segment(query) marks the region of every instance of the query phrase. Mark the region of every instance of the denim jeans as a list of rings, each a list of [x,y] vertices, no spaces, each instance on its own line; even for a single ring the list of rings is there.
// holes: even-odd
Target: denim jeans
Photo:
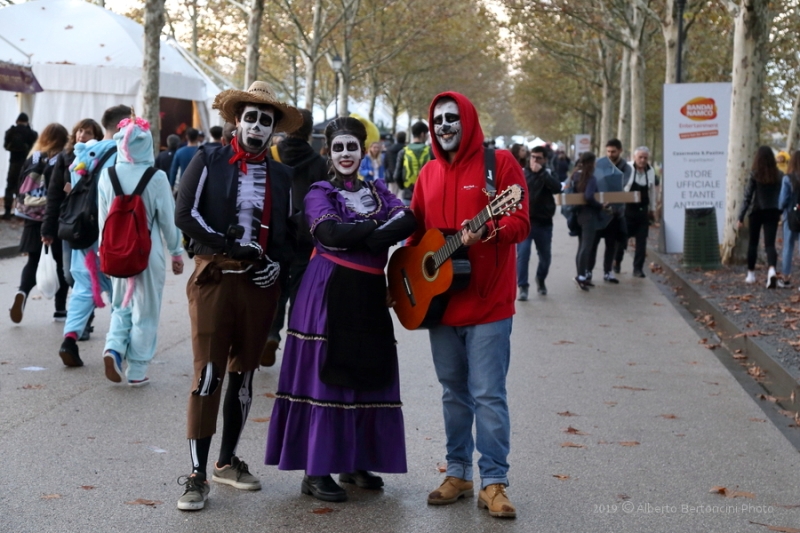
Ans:
[[[429,333],[435,369],[443,390],[443,410],[447,444],[447,475],[467,480],[473,479],[473,453],[476,448],[480,454],[478,462],[482,488],[497,483],[508,485],[508,467],[507,458],[510,447],[510,420],[507,400],[506,381],[510,359],[510,337],[512,326],[512,317],[499,321],[472,326],[455,327],[442,325],[430,329]],[[475,439],[472,432],[474,422],[476,428]]]
[[[522,287],[529,287],[529,278],[528,274],[532,243],[535,244],[539,261],[537,267],[536,278],[543,280],[547,278],[552,257],[551,250],[553,228],[552,224],[548,226],[536,225],[532,222],[530,235],[523,241],[517,244],[517,286]]]
[[[783,276],[787,277],[791,275],[792,265],[792,260],[794,253],[795,245],[800,235],[799,233],[793,233],[789,228],[788,222],[784,216],[783,227],[783,236],[782,259],[782,272]]]

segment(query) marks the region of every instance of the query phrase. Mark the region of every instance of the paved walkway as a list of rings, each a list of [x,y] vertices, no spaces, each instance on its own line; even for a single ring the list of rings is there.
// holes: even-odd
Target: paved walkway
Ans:
[[[797,451],[775,425],[789,422],[771,416],[772,404],[756,400],[700,341],[696,332],[651,279],[635,280],[624,272],[620,286],[601,285],[585,295],[572,282],[576,240],[568,238],[558,218],[549,296],[520,304],[514,323],[512,367],[508,382],[513,427],[509,497],[519,507],[516,521],[493,520],[471,500],[440,508],[425,505],[425,495],[439,484],[445,454],[439,388],[433,373],[426,333],[398,330],[409,474],[386,476],[386,490],[376,494],[349,487],[350,503],[329,505],[299,494],[301,472],[283,472],[263,465],[266,430],[279,368],[264,370],[255,375],[255,401],[238,452],[262,480],[264,490],[247,494],[228,487],[213,486],[206,510],[192,514],[174,509],[181,490],[174,480],[189,470],[188,446],[184,438],[186,400],[192,368],[184,286],[188,275],[167,278],[158,354],[149,374],[154,384],[143,390],[114,385],[104,379],[101,354],[109,313],[99,310],[93,339],[80,344],[86,367],[66,370],[57,355],[61,328],[52,322],[52,302],[29,300],[23,324],[11,325],[4,308],[10,305],[24,258],[0,260],[0,406],[0,447],[4,455],[0,510],[3,531],[24,532],[144,531],[163,532],[261,531],[420,532],[744,532],[768,531],[766,525],[800,528],[800,464]],[[730,499],[710,491],[718,486],[743,495]],[[214,440],[212,459],[220,443]]]

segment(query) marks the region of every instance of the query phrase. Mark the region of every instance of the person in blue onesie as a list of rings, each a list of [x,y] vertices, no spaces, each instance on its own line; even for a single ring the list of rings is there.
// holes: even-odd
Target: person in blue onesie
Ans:
[[[67,317],[64,328],[64,338],[58,354],[67,367],[81,367],[83,364],[76,341],[87,325],[95,307],[105,307],[100,294],[105,291],[110,295],[112,290],[110,279],[100,273],[97,252],[97,242],[83,250],[72,249],[70,272],[74,280],[71,296],[67,305]],[[117,125],[123,119],[131,115],[131,107],[120,105],[108,109],[104,112],[101,123],[105,131],[103,140],[75,144],[75,160],[70,167],[71,187],[75,186],[83,176],[94,172],[99,164],[104,161],[103,168],[115,165],[116,155],[105,158],[106,154],[112,150],[116,151],[116,143],[112,137],[118,130]]]
[[[181,235],[174,222],[175,205],[166,173],[159,170],[152,177],[141,195],[144,205],[152,244],[147,268],[135,276],[124,278],[112,277],[112,316],[104,350],[105,375],[111,382],[120,383],[125,375],[129,386],[138,387],[148,384],[147,370],[156,350],[158,328],[166,271],[162,233],[171,257],[172,274],[181,274],[183,270]],[[114,135],[118,150],[115,169],[123,194],[133,193],[147,169],[154,165],[153,141],[149,124],[141,118],[128,118],[119,123],[120,131]],[[116,195],[107,169],[103,169],[98,183],[99,243],[114,238],[114,234],[104,235],[105,223]],[[126,373],[122,371],[123,362],[127,362]]]

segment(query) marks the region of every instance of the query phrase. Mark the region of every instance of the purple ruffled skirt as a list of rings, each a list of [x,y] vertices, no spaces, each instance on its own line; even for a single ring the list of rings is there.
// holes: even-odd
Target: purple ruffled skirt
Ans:
[[[304,470],[309,476],[365,470],[387,473],[402,473],[407,472],[404,427],[396,362],[392,385],[376,391],[361,391],[320,382],[319,373],[325,359],[328,316],[326,290],[335,268],[342,268],[322,257],[316,255],[309,264],[292,310],[277,394],[268,431],[265,464],[278,466],[282,470]]]

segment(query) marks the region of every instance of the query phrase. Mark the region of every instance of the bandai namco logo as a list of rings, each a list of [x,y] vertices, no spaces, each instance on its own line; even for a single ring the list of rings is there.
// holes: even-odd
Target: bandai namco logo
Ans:
[[[697,97],[687,102],[680,110],[681,114],[694,121],[701,121],[712,120],[717,117],[717,107],[714,99],[706,97]]]

